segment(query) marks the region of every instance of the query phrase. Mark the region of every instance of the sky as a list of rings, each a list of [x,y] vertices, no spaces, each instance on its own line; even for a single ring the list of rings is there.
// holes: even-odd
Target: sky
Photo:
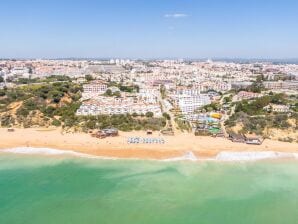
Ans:
[[[209,58],[252,58],[275,59],[298,58],[298,0],[163,0],[0,0],[0,58],[64,58],[68,57],[81,58],[129,58],[133,59],[176,58],[194,59]]]

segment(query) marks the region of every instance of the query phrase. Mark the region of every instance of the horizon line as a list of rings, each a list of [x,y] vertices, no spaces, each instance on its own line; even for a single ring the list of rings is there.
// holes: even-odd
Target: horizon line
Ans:
[[[75,57],[72,56],[68,57],[0,57],[0,60],[114,60],[118,59],[127,60],[145,60],[143,61],[150,60],[202,60],[259,60],[270,61],[283,60],[281,61],[290,60],[298,60],[298,57],[280,58],[274,57],[270,58],[262,57],[142,57],[90,57]]]

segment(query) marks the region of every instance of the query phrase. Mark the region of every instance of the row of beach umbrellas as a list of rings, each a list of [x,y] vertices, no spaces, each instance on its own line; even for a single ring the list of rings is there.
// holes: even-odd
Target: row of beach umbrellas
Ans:
[[[162,138],[156,138],[152,137],[148,138],[134,137],[130,137],[127,139],[127,143],[132,144],[164,144],[165,142],[166,141]]]

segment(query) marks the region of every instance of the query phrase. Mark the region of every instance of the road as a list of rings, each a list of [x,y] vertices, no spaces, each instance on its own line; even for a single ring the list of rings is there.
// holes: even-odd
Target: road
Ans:
[[[170,118],[170,121],[166,124],[169,125],[169,122],[172,126],[172,129],[174,133],[174,135],[181,132],[178,128],[177,130],[177,125],[175,121],[175,117],[173,113],[169,110],[165,104],[165,101],[167,100],[163,99],[159,98],[161,99],[159,99],[162,106],[162,111],[168,114],[169,114]]]
[[[227,136],[228,138],[228,134],[227,132],[224,124],[226,120],[227,121],[235,112],[236,105],[235,105],[231,108],[230,115],[226,114],[225,113],[220,123],[221,125],[222,130],[226,138]]]

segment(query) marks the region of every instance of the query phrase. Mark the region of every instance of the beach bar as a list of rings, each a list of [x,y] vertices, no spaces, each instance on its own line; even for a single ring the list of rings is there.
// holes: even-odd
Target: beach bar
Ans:
[[[241,143],[246,143],[245,136],[244,136],[241,134],[229,133],[229,138],[232,142]]]
[[[105,129],[99,130],[96,132],[91,134],[92,137],[100,138],[100,139],[108,137],[114,137],[118,136],[119,132],[118,134],[118,129],[114,128],[109,128]]]
[[[246,144],[257,145],[261,145],[263,143],[264,139],[261,137],[253,135],[246,135],[244,136],[245,138]]]

